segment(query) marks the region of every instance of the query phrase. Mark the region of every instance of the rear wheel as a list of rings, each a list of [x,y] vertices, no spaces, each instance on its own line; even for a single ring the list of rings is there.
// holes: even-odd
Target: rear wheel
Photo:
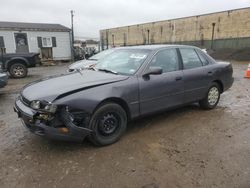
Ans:
[[[216,107],[219,101],[220,97],[220,88],[218,84],[217,83],[213,83],[210,87],[205,98],[203,100],[199,101],[200,106],[205,109],[212,109]]]
[[[94,144],[99,146],[103,146],[108,145],[114,143],[119,140],[125,131],[127,126],[127,115],[123,108],[119,105],[115,103],[106,103],[98,108],[94,113],[90,121],[90,129],[93,130],[93,134],[89,135],[89,140]]]
[[[27,76],[28,70],[26,66],[24,64],[20,63],[15,63],[11,65],[9,71],[10,75],[12,76],[10,77],[17,78],[23,78]]]

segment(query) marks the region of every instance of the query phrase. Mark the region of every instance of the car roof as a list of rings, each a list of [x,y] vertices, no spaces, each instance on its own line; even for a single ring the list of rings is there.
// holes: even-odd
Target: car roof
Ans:
[[[187,48],[185,47],[190,48],[196,48],[197,50],[197,47],[188,45],[179,45],[169,44],[163,45],[164,44],[160,45],[140,45],[134,46],[118,47],[113,49],[135,49],[150,50],[158,50],[164,48],[169,48],[167,47],[171,48],[169,47],[174,48],[184,47]]]

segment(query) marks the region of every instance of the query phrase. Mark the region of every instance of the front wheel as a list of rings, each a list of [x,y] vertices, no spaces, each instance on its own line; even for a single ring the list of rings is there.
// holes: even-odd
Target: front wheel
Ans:
[[[127,126],[127,115],[123,108],[119,105],[115,103],[106,103],[98,108],[94,113],[90,121],[89,129],[93,130],[93,134],[89,135],[89,140],[94,144],[99,146],[103,146],[112,144],[119,140],[125,131]]]
[[[205,98],[200,101],[199,102],[200,106],[205,109],[212,109],[216,107],[219,101],[220,97],[220,88],[218,84],[217,83],[213,83],[210,87]]]
[[[26,66],[24,64],[20,63],[15,63],[11,65],[9,71],[10,75],[12,76],[10,77],[17,78],[23,78],[27,76],[28,70]]]

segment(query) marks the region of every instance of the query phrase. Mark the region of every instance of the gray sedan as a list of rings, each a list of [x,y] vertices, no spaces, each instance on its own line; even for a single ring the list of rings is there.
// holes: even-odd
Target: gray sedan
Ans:
[[[95,144],[101,146],[111,144],[120,139],[126,129],[128,122],[140,117],[191,103],[198,102],[203,109],[211,109],[215,108],[219,101],[220,95],[232,86],[234,80],[232,76],[233,70],[231,64],[226,62],[217,62],[212,58],[197,47],[180,45],[153,45],[151,46],[140,46],[119,48],[105,58],[101,59],[95,67],[79,71],[40,80],[30,84],[24,87],[20,95],[16,100],[14,108],[24,125],[32,132],[38,135],[54,139],[71,140],[81,141],[86,137]]]

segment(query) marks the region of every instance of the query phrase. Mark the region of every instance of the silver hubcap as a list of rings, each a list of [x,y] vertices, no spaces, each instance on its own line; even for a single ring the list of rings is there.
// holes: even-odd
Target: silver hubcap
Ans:
[[[209,90],[208,97],[208,101],[209,105],[213,106],[214,105],[216,104],[219,98],[219,91],[217,87],[213,87]]]
[[[16,76],[22,76],[24,73],[24,71],[23,67],[19,66],[16,66],[13,70],[13,71]]]

